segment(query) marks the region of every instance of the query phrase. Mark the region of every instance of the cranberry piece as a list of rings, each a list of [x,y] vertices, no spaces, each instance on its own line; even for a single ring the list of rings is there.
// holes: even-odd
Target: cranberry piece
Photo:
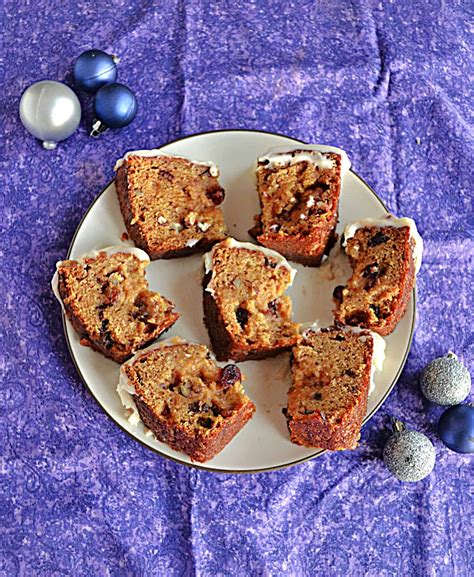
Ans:
[[[380,316],[380,307],[376,305],[372,304],[368,307],[374,312],[375,316],[379,318]]]
[[[369,322],[369,317],[366,311],[357,311],[349,315],[346,319],[346,323],[353,326],[356,325],[362,325],[368,322]]]
[[[236,317],[238,322],[242,329],[245,327],[248,321],[249,313],[245,308],[239,307],[236,311]]]
[[[374,236],[369,239],[368,244],[369,247],[373,247],[384,243],[389,240],[389,237],[381,232],[382,231],[378,231]]]
[[[362,276],[371,280],[375,280],[378,277],[379,273],[379,268],[378,263],[374,262],[366,266],[363,272],[362,271]]]
[[[220,382],[224,389],[226,389],[232,386],[236,383],[241,380],[241,373],[239,368],[235,365],[226,365],[222,370],[220,378]]]
[[[224,189],[222,187],[218,186],[213,188],[209,188],[206,192],[206,194],[211,201],[212,201],[214,205],[219,205],[223,202],[225,195]]]
[[[268,303],[268,310],[276,317],[280,316],[279,315],[278,310],[278,304],[277,300],[273,300]]]
[[[159,170],[159,175],[164,179],[170,182],[171,182],[175,179],[174,178],[173,174],[166,170],[160,169]]]
[[[343,299],[343,289],[346,288],[342,285],[339,285],[335,287],[333,291],[333,297],[336,302],[341,303]]]
[[[197,413],[201,412],[201,404],[198,400],[197,402],[194,402],[187,406],[190,413]]]
[[[107,319],[103,319],[101,323],[100,330],[101,337],[102,337],[104,341],[105,347],[109,350],[114,346],[114,342],[111,333],[108,328],[109,324],[109,320]]]
[[[265,256],[264,258],[264,262],[265,266],[267,266],[273,269],[275,269],[277,265],[277,263],[273,260],[271,260]]]
[[[213,424],[213,420],[210,418],[205,417],[201,417],[198,419],[198,423],[201,427],[209,429],[212,428]]]

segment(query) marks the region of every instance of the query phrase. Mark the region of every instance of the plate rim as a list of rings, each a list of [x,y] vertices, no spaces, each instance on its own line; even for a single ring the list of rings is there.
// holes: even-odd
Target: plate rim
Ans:
[[[109,413],[104,405],[100,402],[87,382],[76,360],[69,337],[67,327],[67,319],[65,313],[61,310],[63,329],[69,353],[80,379],[96,402],[109,419],[113,422],[132,439],[147,449],[164,458],[187,467],[214,473],[237,474],[241,475],[263,473],[286,469],[306,462],[329,452],[325,449],[319,449],[314,453],[292,462],[274,466],[254,469],[242,470],[221,469],[191,462],[186,462],[162,452],[158,448],[152,447],[131,433]],[[410,352],[413,339],[416,320],[416,286],[412,292],[412,305],[413,313],[408,343],[402,361],[396,374],[380,401],[363,420],[362,427],[370,421],[380,409],[392,391],[398,381],[407,361]],[[220,129],[201,132],[188,135],[167,142],[158,147],[158,150],[164,147],[188,139],[209,134],[241,132],[267,134],[280,137],[289,138],[300,144],[308,144],[304,141],[284,134],[270,131],[236,128],[230,129]],[[116,178],[112,178],[95,197],[89,205],[77,225],[67,251],[66,260],[70,258],[77,237],[84,221],[96,203],[114,182]],[[350,167],[350,172],[363,183],[375,197],[385,211],[389,212],[384,202],[368,183]]]

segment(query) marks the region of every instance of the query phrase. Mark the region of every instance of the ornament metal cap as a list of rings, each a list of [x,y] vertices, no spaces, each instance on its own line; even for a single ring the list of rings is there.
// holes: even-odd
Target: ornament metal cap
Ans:
[[[400,433],[406,430],[406,426],[403,422],[392,416],[391,419],[392,424],[394,432],[395,433]]]
[[[97,138],[109,128],[99,120],[98,119],[94,119],[91,132],[90,131],[90,136]]]

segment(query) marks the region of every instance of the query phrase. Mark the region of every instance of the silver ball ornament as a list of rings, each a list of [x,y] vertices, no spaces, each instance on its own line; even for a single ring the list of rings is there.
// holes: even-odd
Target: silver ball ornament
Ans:
[[[400,421],[392,418],[394,426],[394,433],[388,440],[385,445],[383,453],[383,457],[385,464],[391,473],[400,481],[411,482],[419,481],[429,475],[433,469],[436,456],[434,447],[430,440],[423,434],[415,431],[407,430],[404,424]]]
[[[420,384],[421,390],[426,399],[435,404],[443,406],[453,406],[461,403],[468,397],[471,387],[471,378],[468,370],[457,358],[455,354],[450,352],[446,356],[435,359],[427,365],[420,378]]]
[[[27,131],[43,142],[43,147],[49,150],[54,149],[59,141],[65,140],[77,130],[81,119],[81,105],[75,93],[66,85],[60,82],[49,80],[35,82],[26,89],[21,98],[19,111],[21,121]]]

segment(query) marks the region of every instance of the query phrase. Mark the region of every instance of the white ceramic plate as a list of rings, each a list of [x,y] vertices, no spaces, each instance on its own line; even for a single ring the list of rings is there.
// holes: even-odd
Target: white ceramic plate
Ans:
[[[254,417],[223,451],[202,467],[211,470],[230,472],[253,472],[283,468],[320,455],[325,451],[297,446],[290,442],[282,407],[286,406],[286,395],[290,382],[289,355],[285,354],[273,359],[240,363],[241,370],[247,376],[245,390],[258,407]],[[255,159],[272,147],[299,143],[290,137],[260,132],[238,130],[206,133],[184,138],[162,147],[164,151],[199,160],[212,160],[220,167],[220,180],[227,193],[223,208],[231,235],[242,241],[251,241],[247,231],[253,224],[253,217],[259,210],[254,178]],[[187,340],[210,344],[203,322],[201,281],[202,255],[196,255],[185,258],[152,262],[146,271],[150,286],[175,302],[181,317],[164,338],[177,335]],[[71,354],[83,380],[99,404],[112,419],[134,438],[160,454],[186,464],[192,464],[188,457],[155,440],[142,425],[135,427],[128,422],[116,390],[120,366],[79,343],[79,339],[69,322],[65,320],[65,331]],[[288,293],[293,299],[294,319],[298,322],[311,322],[318,319],[322,327],[331,324],[332,292],[336,284],[343,284],[351,272],[344,256],[336,246],[325,264],[319,268],[310,268],[292,263],[298,271],[293,285]],[[112,181],[92,204],[79,225],[70,247],[68,258],[75,258],[88,251],[118,244],[125,229]],[[366,422],[380,407],[397,380],[408,354],[413,330],[415,307],[413,297],[406,314],[392,335],[386,338],[386,357],[383,372],[376,374],[374,391],[369,398]],[[352,170],[345,178],[341,195],[339,233],[347,222],[365,217],[376,217],[384,213],[384,205],[376,195]]]

